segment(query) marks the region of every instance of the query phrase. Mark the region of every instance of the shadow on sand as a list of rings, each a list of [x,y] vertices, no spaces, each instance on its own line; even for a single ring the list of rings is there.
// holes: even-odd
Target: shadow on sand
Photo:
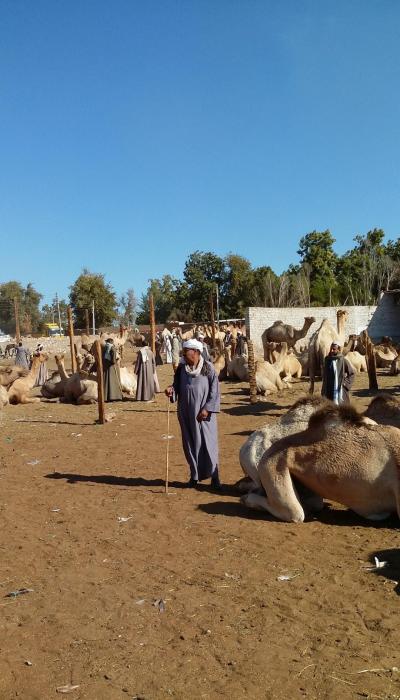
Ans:
[[[68,484],[85,483],[104,484],[114,486],[131,487],[165,487],[165,481],[159,478],[151,479],[146,479],[142,477],[124,477],[107,474],[86,475],[74,473],[67,473],[53,472],[55,473],[46,474],[45,478],[57,480],[65,480]],[[200,483],[194,491],[202,492],[202,491],[227,495],[238,496],[238,491],[236,487],[228,485],[222,485],[221,491],[217,491],[211,484]],[[192,490],[187,488],[187,482],[169,481],[169,487],[179,489]]]
[[[397,595],[400,595],[400,548],[392,548],[394,549],[379,550],[372,553],[370,557],[371,563],[374,564],[374,558],[377,557],[380,562],[386,562],[385,566],[373,572],[375,575],[380,576],[392,581],[396,584],[394,591]]]

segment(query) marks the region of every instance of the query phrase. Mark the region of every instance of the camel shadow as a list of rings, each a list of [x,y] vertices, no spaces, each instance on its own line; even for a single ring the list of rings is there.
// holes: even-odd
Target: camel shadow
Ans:
[[[338,510],[325,503],[323,510],[317,513],[310,513],[306,515],[305,523],[317,521],[326,524],[336,526],[345,526],[349,527],[360,526],[377,529],[382,528],[398,528],[398,516],[394,515],[383,521],[371,521],[363,518],[350,510]],[[198,508],[209,515],[222,515],[228,517],[238,517],[253,520],[263,520],[273,522],[282,522],[266,511],[260,511],[249,508],[241,503],[239,499],[234,502],[225,502],[221,501],[208,503],[199,505]],[[234,495],[239,496],[238,490],[234,488]]]
[[[379,550],[372,553],[370,559],[371,563],[375,564],[374,557],[378,558],[380,562],[386,562],[386,565],[373,572],[376,576],[382,576],[389,580],[393,581],[395,584],[394,592],[398,595],[400,595],[400,548],[392,548],[394,549]]]

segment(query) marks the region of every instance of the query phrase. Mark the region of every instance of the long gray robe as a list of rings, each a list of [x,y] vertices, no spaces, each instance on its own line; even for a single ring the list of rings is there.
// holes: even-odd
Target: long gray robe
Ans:
[[[134,371],[137,376],[137,385],[136,400],[141,401],[148,401],[154,399],[156,387],[155,386],[155,375],[156,369],[154,353],[147,346],[140,349],[138,353]],[[147,356],[147,362],[143,358]]]
[[[321,395],[337,403],[341,404],[350,402],[350,398],[349,393],[355,377],[355,370],[349,361],[339,353],[336,357],[329,356],[325,358]],[[336,366],[336,372],[333,370]]]
[[[26,348],[22,346],[18,346],[16,350],[15,364],[24,368],[29,369],[29,352]]]
[[[37,387],[37,386],[41,386],[46,382],[48,377],[47,362],[43,362],[39,364],[39,366],[38,371],[34,386]]]
[[[112,347],[110,351],[111,359],[105,359],[105,348],[103,348],[103,372],[104,394],[105,400],[106,402],[113,401],[122,401],[123,397],[121,387],[119,375],[119,369],[117,363],[117,352],[115,347]]]
[[[176,372],[173,385],[175,397],[178,401],[178,418],[181,428],[183,449],[190,468],[191,478],[197,482],[211,477],[218,466],[218,446],[217,413],[220,407],[220,395],[218,377],[211,363],[204,362],[202,373],[196,377],[192,377],[186,372],[184,364],[180,364]],[[206,421],[197,422],[198,413],[204,408],[210,412]]]

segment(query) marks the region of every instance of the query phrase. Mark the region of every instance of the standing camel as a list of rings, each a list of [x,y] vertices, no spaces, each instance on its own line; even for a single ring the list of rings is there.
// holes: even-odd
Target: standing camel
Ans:
[[[268,359],[266,352],[266,343],[270,342],[279,343],[286,342],[288,347],[289,348],[293,347],[298,340],[305,337],[310,327],[316,320],[314,317],[305,317],[303,327],[300,329],[296,329],[291,325],[285,324],[279,320],[277,321],[263,332],[262,336],[262,340],[264,351],[264,355],[265,359]]]

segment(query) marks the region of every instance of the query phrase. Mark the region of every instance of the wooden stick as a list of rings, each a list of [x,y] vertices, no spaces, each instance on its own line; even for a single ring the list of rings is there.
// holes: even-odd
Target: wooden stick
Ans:
[[[94,351],[96,362],[97,371],[98,394],[98,401],[99,423],[102,424],[106,423],[105,416],[104,386],[103,379],[102,352],[100,340],[96,340],[94,344]]]
[[[86,331],[86,335],[88,336],[90,335],[89,318],[89,310],[87,309],[85,309],[85,319]]]
[[[154,355],[155,353],[155,320],[154,303],[154,299],[152,294],[150,294],[149,297],[149,301],[150,321],[151,343],[151,348]]]
[[[378,390],[378,386],[376,370],[376,361],[372,342],[366,329],[361,334],[361,338],[365,346],[366,350],[366,360],[369,379],[369,390]]]
[[[76,360],[74,349],[74,332],[72,316],[72,310],[69,305],[67,309],[68,323],[68,333],[70,342],[70,346],[71,362],[72,373],[75,373],[77,369]]]
[[[168,494],[169,469],[169,453],[170,431],[170,399],[167,395],[167,436],[166,459],[166,464],[165,487],[165,493]]]
[[[248,370],[249,374],[250,394],[250,403],[257,403],[257,392],[256,375],[255,362],[253,341],[248,339],[247,343],[248,347]]]

